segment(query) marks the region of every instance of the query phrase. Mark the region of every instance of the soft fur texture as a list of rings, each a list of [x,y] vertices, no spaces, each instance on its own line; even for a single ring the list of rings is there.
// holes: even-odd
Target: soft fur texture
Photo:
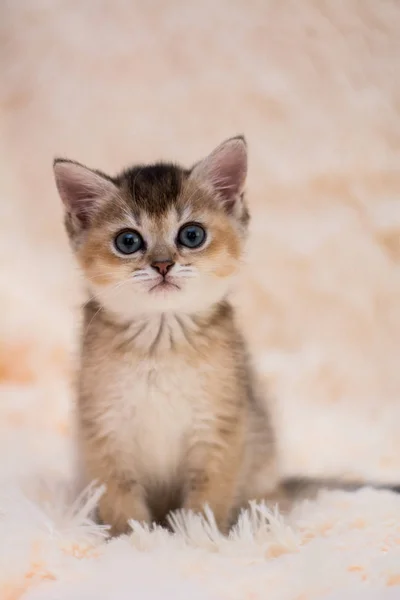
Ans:
[[[111,526],[114,534],[129,532],[129,521],[167,523],[172,511],[184,509],[199,513],[209,506],[221,531],[228,532],[238,513],[250,500],[265,499],[277,486],[276,456],[266,402],[261,398],[230,301],[236,275],[240,269],[249,217],[243,193],[247,171],[247,152],[244,138],[236,137],[225,141],[190,170],[165,163],[130,168],[114,179],[70,161],[56,160],[54,167],[56,183],[66,211],[66,229],[84,278],[89,300],[85,301],[77,391],[81,457],[87,483],[95,481],[106,486],[98,508],[100,521]],[[193,240],[185,238],[187,232],[194,234]]]
[[[81,300],[77,276],[62,226],[62,216],[49,164],[57,153],[114,173],[123,165],[169,158],[189,165],[233,132],[245,132],[250,148],[248,190],[252,219],[248,266],[239,294],[242,321],[260,370],[272,394],[280,463],[285,474],[399,482],[400,298],[399,262],[400,258],[400,138],[398,58],[400,54],[400,10],[398,0],[332,0],[220,2],[125,2],[23,1],[2,3],[0,19],[0,106],[1,265],[0,430],[2,509],[1,599],[21,598],[25,590],[39,598],[70,598],[189,596],[228,598],[318,598],[329,592],[336,598],[397,597],[399,580],[399,497],[388,492],[328,493],[294,515],[293,529],[299,536],[286,553],[279,553],[286,528],[253,537],[246,525],[239,539],[212,545],[204,528],[196,528],[188,544],[182,534],[174,538],[140,535],[133,544],[125,539],[92,549],[87,543],[87,528],[63,511],[60,493],[72,477],[73,457],[70,380],[73,365],[70,355],[76,341],[76,308]],[[22,487],[36,504],[12,494],[12,484]],[[40,495],[35,491],[38,479],[47,482]],[[49,518],[41,512],[48,504]]]

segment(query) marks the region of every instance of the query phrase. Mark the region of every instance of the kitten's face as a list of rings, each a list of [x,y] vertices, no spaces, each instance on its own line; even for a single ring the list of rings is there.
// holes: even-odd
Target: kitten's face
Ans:
[[[224,298],[230,290],[242,258],[248,214],[243,202],[243,186],[246,173],[246,148],[242,138],[235,138],[224,143],[206,159],[189,171],[167,164],[133,168],[112,179],[69,161],[56,161],[55,166],[57,185],[67,208],[66,225],[75,253],[82,268],[90,291],[99,304],[126,320],[141,315],[166,312],[191,313],[205,309]]]

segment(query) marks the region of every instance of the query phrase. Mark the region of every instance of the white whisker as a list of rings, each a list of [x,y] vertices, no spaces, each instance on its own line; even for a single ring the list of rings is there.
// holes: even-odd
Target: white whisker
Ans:
[[[96,280],[100,277],[109,276],[115,275],[115,271],[108,271],[110,272],[105,272],[97,273],[96,275],[90,276],[91,277],[85,275],[84,278],[87,281],[94,281],[96,284]]]
[[[194,278],[198,276],[194,273],[179,273],[171,276],[171,279],[179,279]]]

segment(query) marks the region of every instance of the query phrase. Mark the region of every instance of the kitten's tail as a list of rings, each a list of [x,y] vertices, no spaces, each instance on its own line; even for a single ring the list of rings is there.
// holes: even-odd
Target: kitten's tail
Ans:
[[[307,499],[314,499],[321,490],[356,491],[362,488],[372,488],[378,490],[385,490],[400,493],[400,485],[380,483],[362,480],[356,481],[344,481],[332,478],[322,479],[303,477],[286,478],[281,484],[281,487],[288,499],[292,502]]]

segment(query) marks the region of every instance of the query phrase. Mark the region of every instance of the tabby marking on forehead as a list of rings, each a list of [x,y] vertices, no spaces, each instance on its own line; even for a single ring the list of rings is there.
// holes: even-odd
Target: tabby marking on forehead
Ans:
[[[155,216],[164,215],[170,207],[177,203],[182,187],[183,180],[187,177],[186,172],[177,166],[167,163],[161,163],[151,166],[140,166],[134,167],[125,171],[117,178],[117,182],[126,194],[126,198],[129,205],[133,211],[143,211],[150,215]]]

